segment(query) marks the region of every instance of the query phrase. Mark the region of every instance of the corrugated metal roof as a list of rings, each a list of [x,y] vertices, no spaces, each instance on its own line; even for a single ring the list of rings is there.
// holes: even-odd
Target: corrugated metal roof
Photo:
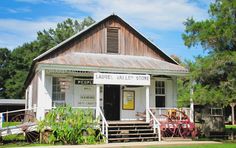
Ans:
[[[12,104],[17,105],[25,105],[25,99],[0,99],[0,105],[8,105]]]
[[[74,53],[69,53],[62,55],[49,59],[40,62],[38,63],[49,64],[55,64],[70,65],[88,67],[93,67],[110,68],[135,69],[139,69],[165,71],[173,71],[177,72],[186,73],[189,71],[183,67],[179,65],[170,63],[165,61],[149,57],[139,56],[122,55],[112,54],[105,54],[85,53],[80,53],[76,52]]]

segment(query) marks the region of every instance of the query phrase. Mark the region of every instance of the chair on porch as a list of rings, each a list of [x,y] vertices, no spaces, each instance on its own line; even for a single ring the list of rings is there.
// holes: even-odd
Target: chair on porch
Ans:
[[[138,112],[137,111],[136,116],[138,120],[144,120],[145,122],[146,118],[146,110],[143,112]],[[153,114],[154,116],[155,114],[155,113],[151,108],[150,110]]]

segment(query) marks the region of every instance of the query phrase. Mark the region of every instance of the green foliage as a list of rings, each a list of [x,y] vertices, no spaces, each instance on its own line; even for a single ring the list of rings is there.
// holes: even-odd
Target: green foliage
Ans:
[[[236,125],[225,125],[226,132],[232,132],[236,133]]]
[[[0,48],[0,98],[24,98],[24,83],[30,68],[30,66],[34,58],[61,42],[87,27],[96,22],[90,17],[86,17],[83,21],[79,22],[76,20],[68,19],[61,23],[59,23],[55,29],[44,30],[38,32],[36,40],[29,43],[26,43],[16,48],[12,52],[5,48]]]
[[[98,120],[94,120],[93,115],[91,110],[72,109],[72,108],[68,106],[66,107],[59,107],[49,112],[46,116],[44,120],[39,122],[39,131],[42,132],[45,128],[46,127],[50,127],[52,131],[52,133],[49,137],[48,141],[51,143],[61,142],[64,144],[93,144],[99,142],[101,142],[101,134],[99,128],[99,122]]]
[[[209,12],[210,18],[202,21],[196,21],[192,18],[188,18],[184,23],[185,27],[185,32],[182,36],[184,40],[186,46],[191,47],[200,44],[204,49],[215,52],[224,51],[236,51],[236,1],[230,0],[216,0],[215,3],[210,4]]]
[[[210,5],[209,12],[210,18],[202,21],[197,21],[192,18],[188,18],[184,24],[185,26],[185,32],[182,36],[186,46],[188,47],[192,47],[200,45],[206,50],[210,53],[204,57],[196,57],[195,62],[185,64],[191,67],[190,74],[188,77],[188,81],[189,85],[193,82],[197,84],[194,87],[194,94],[193,98],[195,103],[202,104],[209,104],[221,106],[226,106],[231,102],[236,100],[235,96],[236,94],[236,14],[236,1],[222,0],[217,0]]]
[[[177,81],[178,95],[177,99],[178,97],[177,103],[178,107],[184,107],[189,106],[190,102],[190,85],[189,81],[183,78],[182,79],[178,79]]]
[[[6,48],[0,48],[0,98],[4,98],[6,96],[5,89],[6,91],[5,82],[6,84],[5,80],[9,77],[9,72],[10,72],[8,64],[10,59],[10,56],[11,52]]]
[[[3,126],[2,124],[3,127],[14,126],[21,124],[21,122],[3,122]]]
[[[15,141],[24,141],[25,140],[25,136],[22,134],[17,135],[15,134],[11,134],[13,135],[9,135],[2,137],[3,139],[1,140],[6,141],[12,141],[10,142]]]
[[[80,24],[77,20],[68,19],[61,23],[58,23],[56,28],[54,29],[52,29],[40,31],[37,34],[38,48],[40,53],[44,52],[49,49],[70,37],[80,31],[94,23],[96,22],[90,17],[86,17]]]

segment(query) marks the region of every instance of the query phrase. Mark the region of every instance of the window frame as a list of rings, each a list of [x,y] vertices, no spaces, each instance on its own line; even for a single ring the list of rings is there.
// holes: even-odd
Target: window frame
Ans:
[[[60,77],[52,77],[52,105],[53,107],[62,106],[66,105],[66,92],[61,90],[60,86],[61,88],[60,80],[59,82]],[[61,96],[59,98],[58,100],[57,96],[58,97],[57,95]],[[58,81],[55,83],[53,82]],[[55,89],[56,87],[56,91]]]
[[[223,108],[213,107],[211,107],[210,110],[210,116],[223,116]]]
[[[166,80],[155,80],[155,84],[154,89],[155,93],[154,91],[155,95],[155,107],[160,108],[162,107],[158,107],[157,106],[157,97],[160,97],[158,96],[163,97],[164,97],[164,106],[163,107],[166,107]],[[165,85],[159,87],[161,89],[160,92],[162,92],[164,88],[164,92],[165,93],[157,93],[160,91],[157,90],[158,88],[158,84],[156,83],[161,82]]]

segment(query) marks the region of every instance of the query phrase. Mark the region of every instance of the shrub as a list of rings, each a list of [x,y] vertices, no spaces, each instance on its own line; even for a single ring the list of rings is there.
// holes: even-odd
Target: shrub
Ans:
[[[45,119],[39,122],[39,130],[41,133],[45,131],[43,130],[49,128],[51,132],[52,133],[48,135],[48,141],[46,142],[53,144],[57,142],[60,142],[64,144],[92,144],[96,143],[101,142],[102,138],[101,133],[99,127],[99,120],[94,119],[92,110],[72,109],[72,107],[67,106],[65,107],[59,107],[50,111],[46,116]]]

